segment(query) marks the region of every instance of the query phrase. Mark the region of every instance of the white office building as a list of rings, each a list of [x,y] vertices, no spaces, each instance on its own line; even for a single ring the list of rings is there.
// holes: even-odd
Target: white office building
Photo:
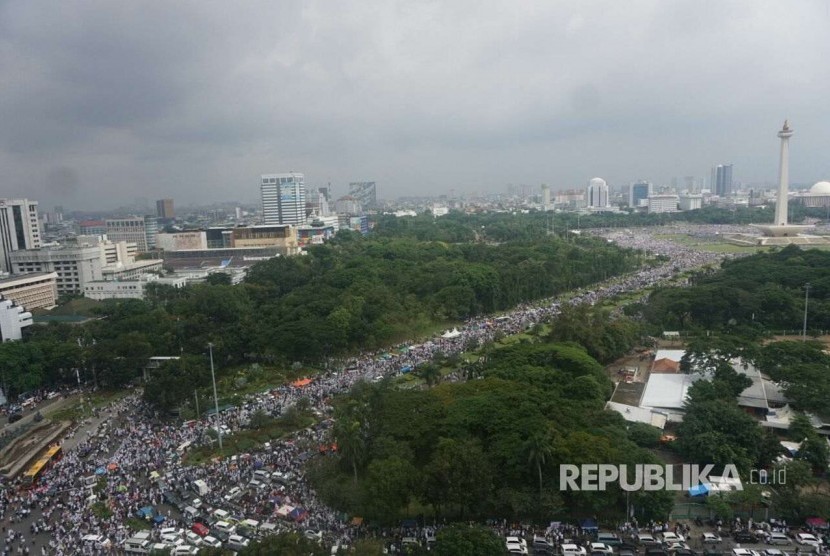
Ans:
[[[662,194],[658,195],[652,195],[648,197],[648,213],[663,213],[678,212],[678,207],[679,199],[678,195],[668,194]]]
[[[22,339],[22,329],[32,324],[32,314],[26,311],[11,300],[0,298],[0,341],[4,342]]]
[[[41,245],[40,229],[36,201],[30,201],[26,199],[0,199],[0,271],[9,272],[11,268],[10,253],[20,250],[29,249],[38,249]]]
[[[124,242],[114,243],[95,236],[80,236],[77,244],[30,250],[17,251],[11,254],[12,273],[16,274],[39,273],[57,273],[56,283],[58,295],[71,294],[83,294],[85,284],[98,280],[114,280],[134,278],[143,273],[161,271],[164,261],[157,259],[136,261],[132,255],[135,251],[135,245]]]
[[[587,190],[588,209],[604,209],[609,207],[609,189],[605,180],[601,178],[595,177],[590,180]]]
[[[701,209],[703,204],[703,199],[702,195],[696,194],[690,194],[688,195],[681,195],[679,198],[679,208],[681,211],[685,211]]]
[[[84,287],[84,296],[95,300],[118,299],[144,299],[146,294],[146,288],[148,284],[167,285],[178,289],[184,287],[187,283],[187,278],[183,277],[167,278],[161,278],[154,274],[141,274],[135,278],[118,280],[100,280],[88,282]]]
[[[302,173],[292,173],[268,174],[261,175],[261,195],[263,208],[264,224],[286,224],[295,226],[304,224],[306,220],[306,207],[304,177]]]

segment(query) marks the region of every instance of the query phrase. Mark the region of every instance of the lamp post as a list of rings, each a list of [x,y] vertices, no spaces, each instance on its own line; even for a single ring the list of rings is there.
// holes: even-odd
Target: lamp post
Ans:
[[[804,313],[803,320],[802,341],[806,341],[807,335],[807,325],[808,305],[809,295],[810,283],[806,283],[804,287],[805,287],[805,292]]]
[[[216,427],[220,451],[223,451],[222,434],[219,419],[219,411],[217,390],[215,376],[213,356],[212,353],[213,343],[208,343],[210,358],[213,391],[215,406],[215,415]]]

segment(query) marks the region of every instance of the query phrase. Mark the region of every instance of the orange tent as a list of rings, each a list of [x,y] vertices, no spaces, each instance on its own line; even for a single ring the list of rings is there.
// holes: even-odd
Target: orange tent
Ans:
[[[304,387],[308,385],[312,382],[312,379],[308,378],[304,378],[295,381],[291,383],[293,385],[291,386],[300,387]]]

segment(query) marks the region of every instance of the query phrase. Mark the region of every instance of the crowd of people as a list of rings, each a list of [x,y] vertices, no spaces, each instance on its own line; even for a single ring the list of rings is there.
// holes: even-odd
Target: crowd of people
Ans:
[[[198,467],[181,465],[181,446],[198,446],[215,441],[210,428],[234,432],[247,425],[258,410],[277,417],[305,397],[319,416],[330,413],[330,397],[347,391],[359,380],[373,381],[413,369],[440,355],[453,355],[500,337],[518,333],[555,316],[564,304],[593,303],[669,280],[679,272],[719,261],[725,255],[702,252],[658,237],[658,230],[601,231],[609,241],[666,257],[658,263],[568,296],[520,306],[503,315],[473,318],[451,334],[439,335],[425,342],[407,343],[339,362],[333,370],[317,376],[306,386],[283,385],[265,393],[248,397],[245,402],[214,417],[177,425],[157,419],[137,395],[130,395],[104,408],[96,422],[81,422],[69,434],[76,446],[42,475],[38,487],[30,490],[11,488],[0,491],[0,515],[4,520],[4,553],[28,553],[30,548],[49,555],[98,554],[108,545],[116,547],[133,534],[128,523],[142,507],[163,505],[163,488],[186,492],[197,479],[203,479],[211,490],[200,498],[204,507],[221,508],[239,517],[277,523],[280,529],[296,528],[323,532],[329,542],[349,542],[359,530],[321,502],[304,479],[304,463],[329,436],[325,420],[286,439],[233,458],[216,459]],[[279,472],[291,479],[253,490],[247,488],[257,469]],[[286,503],[303,509],[301,522],[280,519],[274,512]],[[166,509],[163,527],[186,527],[189,521],[175,510]],[[234,486],[248,490],[243,497],[226,497]],[[100,535],[106,542],[83,541],[85,535]]]

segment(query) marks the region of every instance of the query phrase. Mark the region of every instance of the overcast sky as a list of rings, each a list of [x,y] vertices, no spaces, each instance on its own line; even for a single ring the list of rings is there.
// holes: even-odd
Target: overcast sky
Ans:
[[[376,180],[381,198],[434,193],[503,191],[507,184],[550,184],[554,190],[582,186],[595,175],[614,185],[642,178],[666,184],[675,176],[708,176],[712,164],[734,162],[735,179],[744,182],[776,181],[779,127],[787,116],[796,132],[791,142],[791,181],[810,182],[830,177],[830,0],[775,0],[531,1],[443,0],[273,1],[69,1],[0,0],[0,196],[24,196],[42,201],[42,211],[58,203],[72,209],[113,207],[136,198],[172,197],[179,203],[258,199],[258,179],[261,172],[304,171],[309,187],[331,182],[336,194],[344,194],[349,181]]]

